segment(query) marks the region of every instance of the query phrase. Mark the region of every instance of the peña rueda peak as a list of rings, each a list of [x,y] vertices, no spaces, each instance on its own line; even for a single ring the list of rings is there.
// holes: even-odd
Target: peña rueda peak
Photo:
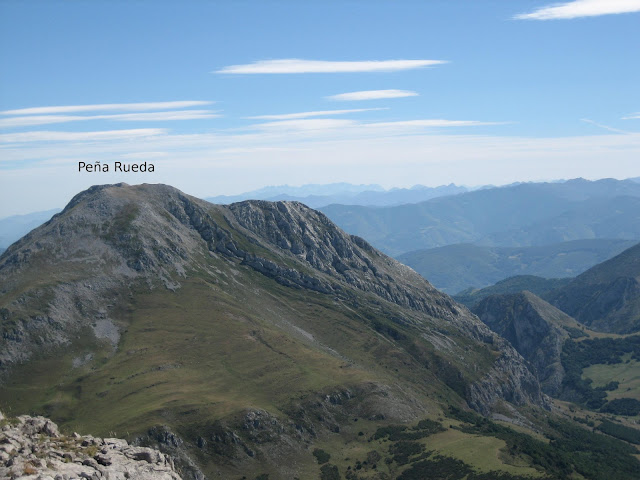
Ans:
[[[348,443],[361,432],[393,423],[405,423],[439,415],[450,407],[474,409],[483,414],[501,412],[519,418],[518,408],[548,407],[548,401],[520,354],[466,309],[435,289],[417,273],[335,226],[325,215],[297,202],[244,201],[221,207],[190,196],[168,185],[97,185],[75,196],[62,212],[9,247],[0,258],[0,352],[3,407],[45,414],[63,426],[98,435],[113,433],[150,445],[158,445],[175,455],[182,470],[192,476],[262,471],[291,478],[318,467],[310,453],[315,444],[335,438]]]

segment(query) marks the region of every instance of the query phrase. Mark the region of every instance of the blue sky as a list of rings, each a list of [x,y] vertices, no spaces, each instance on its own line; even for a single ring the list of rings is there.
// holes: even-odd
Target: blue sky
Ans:
[[[0,0],[0,217],[61,206],[76,192],[95,183],[168,183],[198,196],[238,193],[268,185],[338,182],[377,183],[387,187],[454,183],[471,185],[578,177],[595,178],[640,176],[640,0],[582,0],[557,4],[546,1],[443,1],[248,1],[24,2]],[[153,161],[156,170],[152,174],[78,173],[78,161],[106,163]]]

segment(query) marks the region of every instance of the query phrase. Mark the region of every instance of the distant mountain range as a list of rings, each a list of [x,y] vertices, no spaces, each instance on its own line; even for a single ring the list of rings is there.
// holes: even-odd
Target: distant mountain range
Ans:
[[[350,205],[331,205],[320,209],[346,231],[361,236],[386,253],[396,256],[406,252],[460,243],[472,243],[488,246],[522,246],[545,245],[572,240],[602,238],[625,239],[640,239],[640,184],[636,181],[607,179],[595,181],[576,179],[561,183],[530,183],[507,187],[493,188],[437,198],[424,202],[392,207],[370,207]]]
[[[483,288],[506,278],[518,275],[533,275],[546,278],[556,278],[573,277],[593,266],[618,254],[637,243],[636,240],[589,239],[591,240],[577,240],[549,245],[525,247],[489,247],[470,244],[460,244],[410,252],[397,256],[398,260],[411,267],[432,283],[437,288],[449,294],[457,293],[469,288]]]
[[[503,187],[485,186],[472,188],[453,184],[431,187],[419,185],[409,188],[394,188],[387,190],[376,184],[356,185],[347,183],[313,184],[294,187],[288,185],[267,187],[237,195],[208,197],[207,202],[225,204],[252,199],[278,201],[285,200],[298,201],[313,208],[320,208],[342,227],[371,241],[386,253],[396,255],[410,251],[460,243],[474,243],[489,246],[514,246],[541,245],[583,238],[638,238],[634,222],[625,229],[625,223],[632,218],[640,188],[639,177],[622,181],[609,179],[592,182],[581,179],[567,181],[561,180],[548,183],[516,183]],[[27,232],[50,218],[58,209],[0,219],[0,248],[5,248]]]
[[[396,205],[421,202],[433,198],[461,193],[471,190],[467,187],[452,184],[435,187],[428,187],[419,185],[409,188],[393,188],[387,191],[378,185],[355,185],[344,183],[336,183],[334,184],[322,185],[312,184],[299,187],[282,186],[276,187],[269,187],[232,196],[219,196],[204,198],[208,201],[217,204],[229,204],[235,202],[254,199],[273,201],[298,201],[312,208],[317,208],[333,204],[383,206]]]

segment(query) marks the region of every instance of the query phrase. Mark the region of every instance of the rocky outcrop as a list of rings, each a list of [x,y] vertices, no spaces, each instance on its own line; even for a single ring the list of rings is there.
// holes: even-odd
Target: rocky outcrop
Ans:
[[[60,433],[56,424],[44,417],[21,416],[14,419],[4,419],[0,412],[0,421],[4,424],[0,432],[0,478],[27,480],[72,480],[76,479],[143,480],[180,480],[181,478],[174,468],[173,460],[168,456],[150,448],[130,446],[126,440],[114,438],[100,438],[75,434],[67,436]]]
[[[515,405],[523,405],[531,402],[532,397],[536,399],[537,404],[546,408],[550,408],[549,399],[540,394],[540,384],[537,380],[522,362],[520,357],[515,351],[504,348],[504,351],[496,361],[491,371],[479,381],[471,384],[468,388],[467,401],[470,407],[485,415],[489,415],[496,404],[503,400]]]
[[[564,377],[564,371],[560,358],[563,344],[569,336],[568,331],[564,327],[569,327],[576,322],[565,314],[530,292],[525,291],[520,293],[489,296],[480,302],[473,310],[484,323],[501,336],[509,341],[520,354],[530,362],[546,394],[554,395],[558,393]]]
[[[448,297],[440,293],[410,268],[377,251],[361,238],[347,234],[341,230],[323,214],[297,202],[246,201],[228,206],[236,223],[271,245],[294,255],[297,260],[308,266],[352,287],[375,295],[404,307],[421,311],[437,318],[450,319],[458,312],[454,302]],[[333,286],[334,291],[342,290],[340,286]],[[265,274],[273,274],[268,269]]]

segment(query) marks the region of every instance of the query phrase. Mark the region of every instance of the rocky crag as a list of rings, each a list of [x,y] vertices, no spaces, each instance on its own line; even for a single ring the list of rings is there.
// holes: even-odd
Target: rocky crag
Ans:
[[[15,480],[73,480],[77,479],[134,480],[181,480],[170,457],[151,448],[131,446],[125,440],[114,438],[101,438],[90,436],[81,436],[75,433],[69,436],[62,435],[55,423],[44,417],[20,416],[14,419],[5,419],[0,412],[0,420],[3,424],[0,433],[0,478]]]
[[[558,394],[564,377],[564,370],[561,363],[561,356],[563,344],[569,336],[569,329],[577,329],[577,321],[530,292],[526,291],[520,293],[495,295],[484,298],[473,310],[480,319],[494,331],[509,341],[520,354],[532,364],[545,393],[554,396]]]

